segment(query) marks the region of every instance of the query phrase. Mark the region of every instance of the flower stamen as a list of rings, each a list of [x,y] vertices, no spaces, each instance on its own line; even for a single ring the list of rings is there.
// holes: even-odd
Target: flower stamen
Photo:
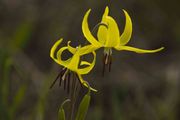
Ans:
[[[105,70],[106,68],[104,67],[108,66],[109,73],[111,71],[112,57],[112,49],[110,48],[105,48],[104,50],[103,63],[103,72],[102,73],[104,77]]]
[[[68,94],[71,92],[71,88],[72,90],[76,90],[76,92],[78,88],[77,87],[78,83],[80,84],[81,88],[83,88],[83,86],[77,73],[74,72],[67,69],[68,68],[63,68],[59,73],[56,78],[51,85],[50,88],[51,89],[55,84],[59,77],[59,85],[60,87],[63,80],[64,84],[63,88],[66,92],[66,89]],[[77,81],[78,79],[78,82],[75,82]]]
[[[63,68],[62,71],[62,73],[59,77],[59,85],[60,87],[63,79],[62,78],[62,75],[63,77],[65,73],[67,69],[68,68]]]
[[[61,85],[61,77],[64,73],[64,67],[59,73],[56,78],[51,85],[50,88],[51,89],[54,85],[58,79],[59,77],[60,79],[59,85]]]

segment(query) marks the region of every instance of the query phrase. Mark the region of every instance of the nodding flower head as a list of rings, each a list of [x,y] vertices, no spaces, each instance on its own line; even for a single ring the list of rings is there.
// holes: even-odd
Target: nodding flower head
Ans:
[[[68,92],[70,88],[69,88],[71,80],[71,76],[73,76],[72,80],[77,79],[80,83],[80,84],[85,86],[88,87],[88,86],[85,81],[84,79],[83,81],[82,75],[87,74],[91,71],[95,64],[96,58],[96,54],[93,50],[91,53],[92,53],[94,57],[92,62],[90,63],[86,61],[81,61],[80,59],[81,55],[87,54],[87,52],[85,53],[84,51],[88,48],[86,48],[79,46],[75,48],[71,47],[69,44],[70,43],[69,41],[67,46],[60,48],[57,52],[55,57],[55,52],[58,46],[59,46],[63,39],[60,39],[55,43],[51,49],[50,53],[50,57],[58,64],[62,66],[63,66],[63,68],[53,83],[50,88],[52,88],[55,83],[59,77],[60,79],[59,85],[61,85],[61,82],[64,81],[64,89],[66,89],[67,87]],[[65,50],[69,50],[73,55],[72,57],[66,60],[62,60],[62,54]],[[93,88],[91,88],[91,90],[96,91],[98,91]],[[87,67],[81,67],[85,65]]]
[[[95,50],[102,47],[104,48],[104,57],[103,64],[109,66],[109,71],[110,69],[110,68],[112,60],[111,56],[112,54],[112,48],[116,49],[116,50],[120,51],[124,50],[139,53],[154,53],[162,50],[164,47],[152,50],[145,50],[129,46],[126,45],[129,41],[131,37],[132,33],[132,21],[129,15],[126,10],[123,10],[126,20],[125,27],[123,32],[121,35],[118,26],[116,22],[112,17],[108,15],[109,13],[109,9],[110,8],[106,7],[104,13],[102,17],[101,24],[104,24],[99,26],[97,34],[97,38],[94,37],[89,29],[88,21],[88,17],[90,13],[91,10],[88,10],[85,15],[82,24],[82,30],[85,37],[91,44],[93,46],[94,46],[92,50]]]

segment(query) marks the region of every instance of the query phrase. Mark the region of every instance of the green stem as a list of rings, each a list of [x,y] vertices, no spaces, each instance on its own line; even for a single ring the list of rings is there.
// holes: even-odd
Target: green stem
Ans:
[[[72,77],[72,82],[71,87],[72,85],[71,94],[70,93],[71,97],[70,95],[71,100],[70,111],[70,115],[69,120],[73,120],[75,105],[76,101],[76,97],[77,97],[79,92],[78,89],[78,81],[77,81],[75,73],[71,73],[74,75],[72,75],[73,79]]]

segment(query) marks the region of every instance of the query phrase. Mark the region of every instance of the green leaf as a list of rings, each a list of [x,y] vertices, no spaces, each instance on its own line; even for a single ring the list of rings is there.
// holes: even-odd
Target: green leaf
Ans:
[[[22,102],[23,101],[26,89],[26,86],[24,85],[22,85],[18,90],[16,93],[16,95],[14,97],[12,105],[10,110],[11,114],[11,116],[14,116],[15,113]]]
[[[86,116],[89,106],[91,97],[90,94],[90,92],[88,92],[83,98],[79,106],[78,111],[76,116],[76,120],[84,120]]]
[[[12,59],[10,57],[6,57],[3,63],[4,64],[3,67],[3,74],[2,83],[1,81],[2,87],[1,85],[2,89],[1,87],[2,92],[1,90],[2,94],[2,100],[3,104],[8,105],[7,100],[9,97],[8,98],[9,94],[9,84],[10,80],[9,75],[10,77],[10,72],[12,65]]]
[[[58,116],[58,120],[65,120],[65,112],[62,106],[59,110]]]
[[[64,104],[70,101],[70,99],[66,99],[61,105],[61,106],[58,113],[58,120],[65,120],[65,112],[63,108]]]
[[[33,27],[33,21],[27,20],[24,21],[19,25],[15,31],[13,38],[12,36],[12,41],[10,43],[10,48],[14,51],[17,49],[26,47],[27,44],[30,39],[31,35],[32,35]]]

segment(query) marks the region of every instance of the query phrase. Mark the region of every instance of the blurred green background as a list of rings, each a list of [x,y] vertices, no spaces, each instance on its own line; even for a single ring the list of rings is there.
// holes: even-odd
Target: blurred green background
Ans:
[[[83,76],[85,80],[88,80],[92,86],[98,89],[98,93],[92,93],[93,96],[86,120],[180,120],[180,59],[180,20],[179,7],[180,1],[176,0],[167,1],[159,0],[98,0],[16,0],[1,0],[0,3],[0,120],[56,120],[59,106],[67,96],[62,87],[55,86],[50,91],[49,87],[59,72],[60,66],[55,63],[49,56],[50,49],[57,39],[64,37],[63,45],[70,39],[73,46],[86,43],[81,30],[81,22],[86,11],[90,8],[92,9],[89,19],[89,24],[91,29],[100,21],[106,5],[110,7],[110,15],[115,18],[120,28],[120,32],[123,33],[125,18],[122,9],[127,10],[131,17],[133,22],[133,35],[128,45],[146,49],[155,49],[164,46],[166,50],[153,54],[138,54],[125,51],[121,52],[113,50],[113,63],[111,72],[102,77],[102,64],[103,50],[97,51],[98,56],[95,68],[89,75]]]

